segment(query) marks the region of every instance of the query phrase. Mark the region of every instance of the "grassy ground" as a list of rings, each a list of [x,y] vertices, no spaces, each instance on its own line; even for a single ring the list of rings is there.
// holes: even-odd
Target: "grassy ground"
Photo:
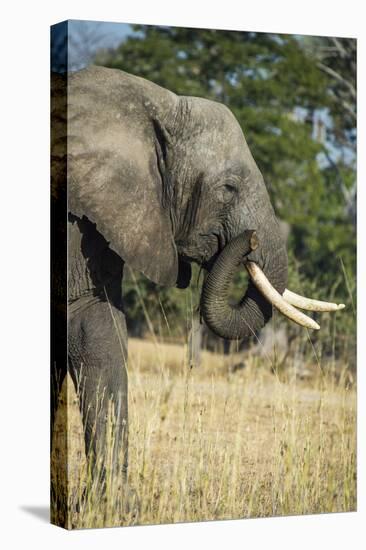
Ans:
[[[71,405],[67,419],[70,431],[64,443],[69,459],[67,474],[70,481],[67,498],[70,512],[65,521],[68,527],[93,527],[107,525],[149,524],[280,515],[349,511],[356,510],[356,397],[354,384],[340,371],[337,376],[324,373],[317,364],[307,364],[307,380],[298,379],[290,367],[280,374],[272,372],[267,361],[249,355],[245,360],[245,368],[234,370],[233,366],[244,358],[235,354],[226,357],[204,352],[201,367],[187,368],[186,347],[132,339],[129,343],[129,411],[130,415],[129,484],[139,496],[139,512],[136,517],[135,507],[129,512],[124,509],[120,484],[107,476],[107,500],[102,500],[99,480],[92,482],[83,451],[82,428],[75,394],[69,384],[69,398]],[[54,471],[62,469],[63,458],[60,443],[57,453],[53,452]],[[61,407],[58,414],[60,427],[64,421]],[[87,486],[87,498],[79,499]]]

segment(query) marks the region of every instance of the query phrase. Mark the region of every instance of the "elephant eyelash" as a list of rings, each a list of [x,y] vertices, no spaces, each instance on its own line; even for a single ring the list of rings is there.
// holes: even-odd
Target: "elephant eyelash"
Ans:
[[[234,185],[230,184],[228,184],[228,183],[224,185],[225,190],[230,192],[234,194],[235,193],[237,193],[237,189]]]
[[[229,183],[225,183],[222,187],[220,191],[220,197],[222,202],[226,205],[232,202],[238,192],[237,188],[233,185]]]

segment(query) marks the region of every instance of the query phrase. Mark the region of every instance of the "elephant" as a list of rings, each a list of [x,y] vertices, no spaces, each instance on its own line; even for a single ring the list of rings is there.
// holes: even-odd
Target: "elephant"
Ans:
[[[128,461],[128,423],[127,334],[122,291],[123,272],[126,264],[158,285],[185,288],[190,284],[192,262],[199,264],[208,274],[203,288],[200,308],[204,321],[219,336],[230,339],[246,338],[256,333],[271,319],[273,304],[295,321],[315,329],[319,326],[290,304],[306,309],[322,309],[321,305],[286,291],[288,266],[286,248],[262,175],[253,158],[240,125],[228,107],[218,102],[198,97],[180,96],[145,79],[116,69],[92,66],[66,76],[54,74],[52,84],[52,182],[54,209],[54,236],[59,248],[54,252],[53,335],[62,345],[54,344],[53,379],[60,383],[68,370],[81,389],[86,452],[95,452],[105,444],[108,401],[113,403],[116,434],[113,463],[118,476],[126,477]],[[247,290],[239,304],[229,305],[228,291],[234,271],[246,267],[250,277]],[[328,309],[341,309],[338,305],[328,303]],[[124,458],[122,465],[117,460],[122,454]]]

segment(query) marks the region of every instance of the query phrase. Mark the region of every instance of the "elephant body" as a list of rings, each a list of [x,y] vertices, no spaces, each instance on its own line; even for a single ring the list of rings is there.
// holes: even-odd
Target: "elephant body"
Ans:
[[[80,393],[84,397],[81,402],[87,452],[93,451],[94,457],[103,450],[109,402],[112,398],[114,406],[113,415],[115,422],[116,440],[120,444],[115,446],[115,464],[118,465],[118,456],[123,451],[124,455],[121,467],[123,473],[127,470],[127,394],[128,384],[126,367],[127,361],[127,336],[126,323],[122,305],[122,279],[124,262],[116,253],[112,251],[103,236],[97,231],[96,226],[84,217],[81,219],[69,213],[68,220],[68,346],[69,370]],[[101,436],[93,437],[94,431]]]
[[[67,240],[67,312],[55,305],[55,325],[61,339],[67,338],[67,364],[75,384],[80,390],[87,451],[98,452],[105,444],[105,424],[108,402],[112,402],[116,423],[116,442],[114,450],[114,465],[124,476],[127,466],[127,336],[122,297],[123,268],[126,263],[160,285],[186,287],[190,279],[190,262],[196,262],[209,271],[224,248],[228,251],[235,241],[235,257],[228,270],[229,276],[246,255],[263,269],[275,288],[282,294],[287,282],[287,255],[263,179],[251,155],[240,127],[232,113],[222,104],[200,98],[181,97],[150,82],[118,70],[92,67],[66,76],[54,75],[52,92],[52,173],[53,195],[56,206],[63,196],[66,212],[59,211],[55,231],[59,231],[62,241],[66,216],[68,229]],[[261,328],[271,316],[271,307],[253,286],[249,285],[248,290],[231,319],[229,333],[226,324],[227,309],[215,312],[215,297],[208,293],[207,323],[221,336],[233,338],[247,337]],[[216,268],[218,286],[211,276],[212,288],[224,293],[229,284],[223,261]],[[54,378],[60,384],[65,373],[66,355],[56,353],[53,363]],[[253,229],[257,232],[261,246],[243,250]],[[65,278],[57,281],[54,288],[66,283]],[[248,230],[246,240],[236,238]],[[117,460],[123,452],[122,466]],[[66,315],[68,331],[65,335]],[[61,301],[66,298],[60,291]]]

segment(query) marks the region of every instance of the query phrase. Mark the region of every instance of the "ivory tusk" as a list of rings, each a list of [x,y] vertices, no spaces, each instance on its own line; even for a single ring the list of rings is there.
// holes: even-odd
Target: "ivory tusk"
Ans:
[[[286,289],[283,294],[283,298],[290,304],[301,309],[312,311],[316,311],[329,312],[341,310],[346,306],[343,304],[339,304],[321,301],[307,298]]]
[[[248,272],[254,284],[267,300],[274,306],[284,315],[299,325],[316,330],[320,330],[320,326],[312,319],[299,311],[283,298],[279,292],[272,286],[263,272],[256,263],[247,261],[245,265]]]

